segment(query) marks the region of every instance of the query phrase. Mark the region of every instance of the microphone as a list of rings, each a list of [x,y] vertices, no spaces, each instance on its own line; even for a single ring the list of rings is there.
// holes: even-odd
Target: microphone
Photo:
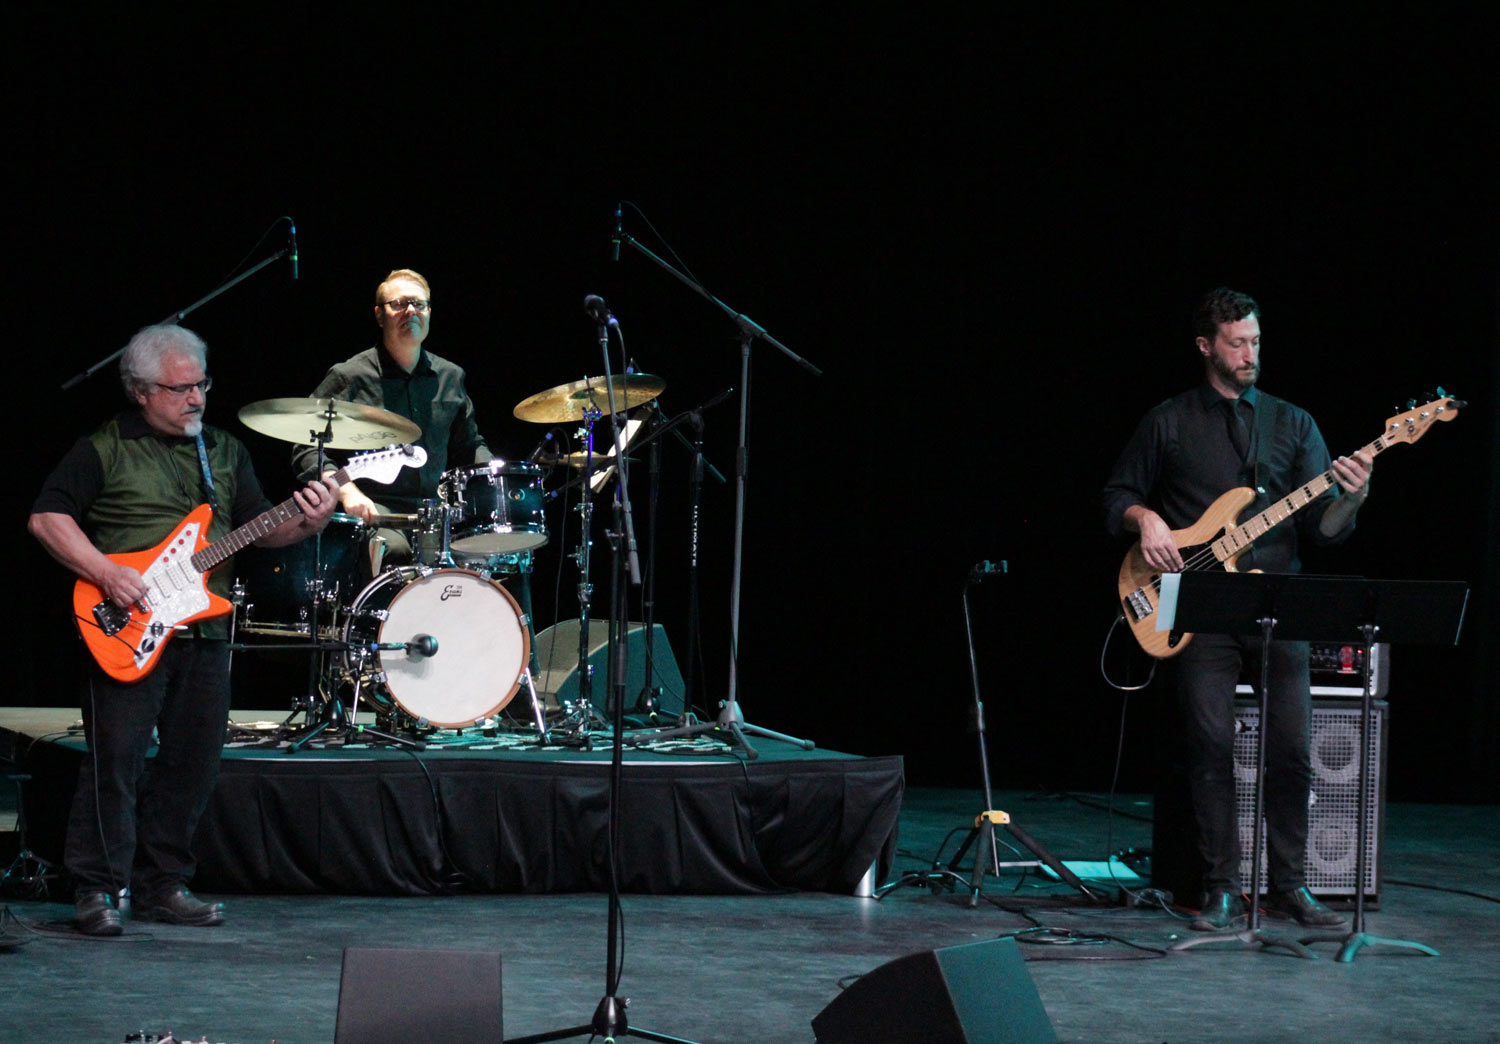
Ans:
[[[611,242],[611,261],[616,262],[619,260],[622,231],[621,206],[617,202],[617,207],[615,213],[615,227]]]
[[[537,463],[543,456],[543,449],[550,443],[555,441],[556,435],[554,431],[549,431],[544,436],[536,445],[528,456],[527,461],[531,463]],[[553,459],[556,460],[556,454],[553,454]]]
[[[612,314],[607,307],[603,298],[598,295],[590,294],[584,300],[583,306],[585,314],[596,323],[601,325],[614,324],[615,320]]]
[[[407,645],[408,659],[415,660],[434,656],[438,650],[439,645],[437,639],[427,634],[417,634]]]
[[[289,255],[291,278],[295,281],[299,279],[299,262],[297,240],[297,233],[295,223],[290,223],[289,238],[290,253]]]

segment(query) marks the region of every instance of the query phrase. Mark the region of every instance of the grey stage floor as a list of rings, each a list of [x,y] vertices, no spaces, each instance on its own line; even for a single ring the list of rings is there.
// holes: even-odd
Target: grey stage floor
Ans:
[[[1023,904],[1024,914],[908,887],[879,900],[812,894],[765,897],[624,897],[624,980],[633,1025],[698,1041],[811,1041],[810,1020],[838,993],[840,980],[867,972],[904,953],[983,940],[1037,925],[1057,930],[1022,945],[1028,969],[1060,1038],[1069,1041],[1500,1041],[1500,880],[1495,807],[1391,806],[1382,857],[1386,885],[1367,926],[1375,934],[1424,942],[1442,951],[1436,958],[1387,949],[1364,950],[1353,963],[1336,962],[1331,944],[1312,962],[1277,952],[1211,947],[1161,956],[1156,952],[1184,933],[1184,922],[1165,909],[1070,906],[1072,890],[1015,876],[987,892]],[[350,946],[498,951],[502,958],[506,1037],[586,1023],[604,992],[606,905],[601,895],[398,898],[227,896],[229,920],[219,928],[193,929],[132,923],[118,940],[86,940],[67,928],[72,909],[63,903],[8,898],[7,933],[30,941],[0,953],[0,1040],[117,1042],[134,1030],[245,1044],[331,1041],[334,1032],[343,948]],[[996,802],[1063,860],[1092,860],[1150,839],[1149,804],[1133,797],[1116,803],[1127,815],[1106,816],[1090,799],[1009,793]],[[951,828],[963,827],[979,808],[971,792],[912,789],[902,817],[902,867],[923,867]],[[415,1007],[423,1003],[424,982],[406,976],[386,988]],[[1066,940],[1091,934],[1111,936],[1139,946]]]

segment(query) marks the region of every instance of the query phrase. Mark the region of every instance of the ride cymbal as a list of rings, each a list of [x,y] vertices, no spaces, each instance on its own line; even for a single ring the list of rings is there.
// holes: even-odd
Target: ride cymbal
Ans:
[[[524,421],[548,424],[581,420],[589,410],[607,414],[610,407],[610,388],[612,384],[616,410],[625,411],[656,398],[667,387],[663,378],[644,374],[627,374],[608,379],[602,377],[588,378],[555,387],[528,397],[514,408],[513,415]]]

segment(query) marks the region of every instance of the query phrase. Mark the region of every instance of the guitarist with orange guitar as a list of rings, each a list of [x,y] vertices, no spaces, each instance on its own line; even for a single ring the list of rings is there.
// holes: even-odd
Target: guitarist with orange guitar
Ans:
[[[1106,525],[1113,536],[1140,535],[1121,572],[1133,571],[1147,575],[1195,567],[1208,552],[1201,549],[1221,529],[1231,530],[1249,498],[1233,499],[1227,492],[1243,487],[1264,491],[1260,505],[1290,497],[1296,515],[1266,531],[1229,567],[1287,573],[1299,571],[1298,545],[1342,543],[1353,532],[1356,513],[1368,495],[1374,455],[1366,450],[1332,461],[1316,423],[1306,411],[1260,390],[1261,356],[1260,308],[1250,296],[1222,287],[1204,296],[1194,317],[1195,343],[1205,366],[1203,383],[1158,405],[1144,417],[1116,463],[1102,494]],[[1203,907],[1190,926],[1198,930],[1224,930],[1245,912],[1234,773],[1234,692],[1246,652],[1257,653],[1260,641],[1225,635],[1171,636],[1153,629],[1154,594],[1147,585],[1125,594],[1121,608],[1149,653],[1174,657],[1190,798],[1199,851],[1205,864]],[[1308,832],[1311,709],[1308,643],[1273,640],[1269,653],[1265,794],[1269,888],[1265,909],[1306,926],[1337,928],[1345,923],[1305,888],[1304,863]]]
[[[204,341],[179,325],[145,327],[130,342],[120,360],[121,379],[134,406],[76,443],[49,477],[32,508],[28,528],[51,554],[80,578],[74,594],[78,627],[97,663],[81,702],[89,751],[82,763],[67,832],[65,863],[77,883],[75,911],[79,931],[93,935],[119,935],[123,924],[113,898],[129,885],[136,918],[207,927],[222,922],[222,904],[198,901],[185,886],[195,867],[190,842],[216,781],[229,704],[227,568],[203,577],[244,545],[287,546],[322,530],[336,506],[338,488],[332,478],[310,483],[279,508],[272,508],[255,476],[246,448],[228,432],[202,424],[209,387]],[[159,753],[146,763],[156,730]]]

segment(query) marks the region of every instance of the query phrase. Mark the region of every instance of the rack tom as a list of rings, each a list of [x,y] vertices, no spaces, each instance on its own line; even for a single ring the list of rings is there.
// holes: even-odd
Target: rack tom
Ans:
[[[548,539],[544,512],[543,469],[535,464],[493,460],[485,464],[445,471],[440,491],[450,510],[451,548],[456,552],[479,556],[506,555],[531,550],[545,545]]]

